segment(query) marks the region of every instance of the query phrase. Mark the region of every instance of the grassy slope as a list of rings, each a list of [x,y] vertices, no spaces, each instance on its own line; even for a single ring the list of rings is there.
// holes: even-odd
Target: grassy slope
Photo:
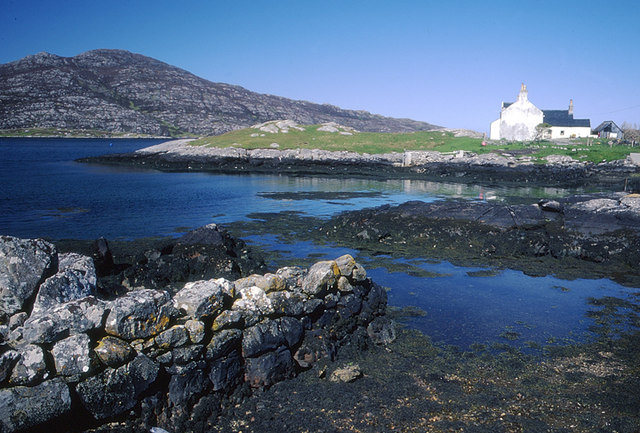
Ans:
[[[273,143],[277,143],[279,149],[318,149],[334,151],[345,150],[361,153],[375,154],[393,152],[402,152],[406,150],[432,150],[442,152],[451,152],[459,150],[469,151],[479,154],[492,152],[503,153],[527,154],[539,162],[545,157],[553,154],[570,156],[576,160],[598,162],[624,159],[629,153],[635,151],[632,147],[621,145],[610,146],[606,140],[595,140],[590,146],[586,146],[586,139],[575,140],[571,144],[559,145],[550,142],[532,143],[491,143],[487,146],[482,146],[482,140],[468,137],[456,137],[450,132],[423,131],[408,133],[384,133],[356,132],[351,135],[342,135],[338,133],[318,131],[318,125],[306,125],[303,131],[290,129],[288,133],[270,133],[251,128],[230,132],[219,136],[202,138],[192,143],[196,145],[205,145],[215,147],[241,147],[247,149],[269,148]]]

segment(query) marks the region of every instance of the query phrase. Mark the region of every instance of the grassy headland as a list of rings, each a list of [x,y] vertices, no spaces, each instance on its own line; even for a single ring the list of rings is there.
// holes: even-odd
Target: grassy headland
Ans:
[[[323,125],[305,125],[284,129],[273,128],[278,132],[263,131],[258,128],[249,128],[233,131],[219,136],[205,137],[196,140],[191,144],[215,147],[240,147],[246,149],[255,149],[276,148],[281,150],[296,149],[316,149],[332,151],[348,151],[360,153],[377,154],[415,150],[420,151],[456,152],[461,150],[478,154],[489,153],[496,153],[514,156],[529,156],[533,162],[544,162],[543,158],[552,155],[567,155],[579,161],[590,161],[596,163],[626,158],[629,153],[633,152],[633,148],[625,145],[611,144],[605,139],[593,139],[587,144],[587,139],[576,139],[561,144],[552,142],[488,142],[486,146],[482,146],[483,139],[462,136],[456,137],[453,132],[435,131],[422,131],[406,133],[386,133],[360,132],[344,127],[337,127],[338,131],[333,132],[319,130]]]

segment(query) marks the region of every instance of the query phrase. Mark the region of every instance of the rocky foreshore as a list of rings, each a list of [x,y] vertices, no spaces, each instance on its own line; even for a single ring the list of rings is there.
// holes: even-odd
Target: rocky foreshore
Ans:
[[[629,159],[599,163],[581,162],[565,156],[554,155],[548,156],[546,164],[535,164],[530,157],[496,153],[478,154],[462,151],[446,154],[434,151],[406,151],[402,153],[370,154],[360,154],[355,152],[300,149],[291,150],[261,149],[249,150],[237,147],[219,148],[189,145],[190,140],[174,140],[126,154],[115,154],[80,159],[81,162],[139,166],[168,171],[204,171],[228,173],[277,173],[299,175],[314,175],[418,178],[480,183],[504,182],[515,183],[532,183],[570,187],[588,184],[610,186],[631,191],[640,190],[640,167]]]
[[[379,207],[341,213],[319,226],[317,231],[325,239],[376,255],[383,254],[405,257],[417,257],[446,260],[461,264],[519,269],[533,275],[557,275],[563,278],[608,278],[640,288],[640,195],[623,193],[578,195],[556,200],[543,200],[528,204],[511,205],[499,202],[459,200],[424,202],[414,201],[395,206],[386,205]]]
[[[97,245],[102,261],[77,253],[59,253],[54,245],[43,240],[0,236],[0,432],[12,432],[43,429],[50,431],[119,431],[117,426],[133,431],[208,431],[227,407],[232,407],[255,389],[265,388],[334,358],[339,348],[346,344],[364,345],[391,341],[394,331],[385,315],[387,293],[366,276],[366,271],[349,255],[317,263],[308,269],[287,266],[273,273],[255,274],[237,279],[211,278],[158,288],[141,280],[139,286],[127,288],[125,293],[106,296],[99,294],[97,265],[104,266],[110,254],[104,242]],[[202,233],[187,238],[193,241],[202,237]]]

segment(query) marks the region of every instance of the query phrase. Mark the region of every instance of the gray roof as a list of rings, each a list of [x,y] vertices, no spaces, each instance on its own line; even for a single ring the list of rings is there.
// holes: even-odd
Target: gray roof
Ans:
[[[590,119],[574,119],[573,114],[569,114],[568,110],[542,110],[544,117],[543,122],[549,124],[552,126],[577,127],[590,127]]]
[[[616,125],[614,121],[608,120],[610,121],[606,121],[602,122],[599,126],[594,129],[594,132],[600,132],[604,130],[604,131],[611,132],[623,132],[621,128]]]

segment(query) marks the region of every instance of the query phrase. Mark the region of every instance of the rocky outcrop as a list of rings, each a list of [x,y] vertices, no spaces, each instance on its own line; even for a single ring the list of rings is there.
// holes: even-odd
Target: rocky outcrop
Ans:
[[[405,256],[425,257],[447,260],[460,264],[503,267],[523,270],[532,275],[545,275],[554,274],[566,278],[609,278],[625,284],[640,284],[640,194],[612,193],[596,195],[581,195],[529,204],[512,205],[496,202],[458,200],[426,202],[413,201],[396,206],[387,206],[341,213],[318,228],[324,239],[379,254],[395,254],[398,250]]]
[[[206,431],[229,400],[246,395],[249,389],[267,387],[298,374],[323,359],[333,359],[339,347],[355,338],[379,342],[392,333],[389,321],[385,318],[386,292],[366,277],[366,271],[350,256],[317,263],[308,270],[300,268],[283,268],[274,273],[250,276],[233,281],[222,278],[189,282],[174,294],[159,288],[138,288],[114,299],[100,299],[92,290],[97,276],[86,257],[71,254],[60,257],[53,246],[43,241],[1,237],[0,246],[4,261],[11,264],[30,256],[29,266],[20,270],[20,279],[33,282],[28,291],[37,299],[42,289],[47,300],[37,310],[27,302],[18,303],[4,314],[0,326],[0,431],[8,432],[45,428],[51,431],[80,431],[117,420],[141,431],[161,427],[169,431]],[[14,299],[24,299],[25,288],[7,283],[3,290]],[[208,230],[188,236],[185,241],[202,241]]]
[[[0,66],[0,129],[59,128],[77,130],[94,130],[148,134],[159,136],[182,135],[214,135],[268,121],[279,119],[291,119],[302,124],[316,124],[326,122],[335,122],[365,131],[394,132],[434,129],[432,124],[405,119],[388,118],[363,111],[344,110],[337,107],[255,93],[238,86],[207,81],[188,72],[151,58],[121,50],[94,50],[69,58],[47,53],[40,53]]]
[[[442,153],[435,151],[406,151],[402,153],[367,154],[345,151],[329,151],[313,149],[280,150],[276,148],[262,149],[246,149],[239,147],[219,148],[189,145],[190,140],[174,140],[126,154],[114,154],[82,159],[79,161],[120,165],[133,165],[169,171],[206,171],[228,173],[256,172],[312,175],[390,177],[442,180],[479,184],[499,182],[516,184],[527,183],[568,187],[581,186],[585,184],[611,186],[630,191],[640,191],[640,167],[633,163],[630,158],[596,164],[578,161],[568,157],[548,156],[546,164],[534,164],[529,157],[504,156],[496,153],[478,154],[467,152]]]

